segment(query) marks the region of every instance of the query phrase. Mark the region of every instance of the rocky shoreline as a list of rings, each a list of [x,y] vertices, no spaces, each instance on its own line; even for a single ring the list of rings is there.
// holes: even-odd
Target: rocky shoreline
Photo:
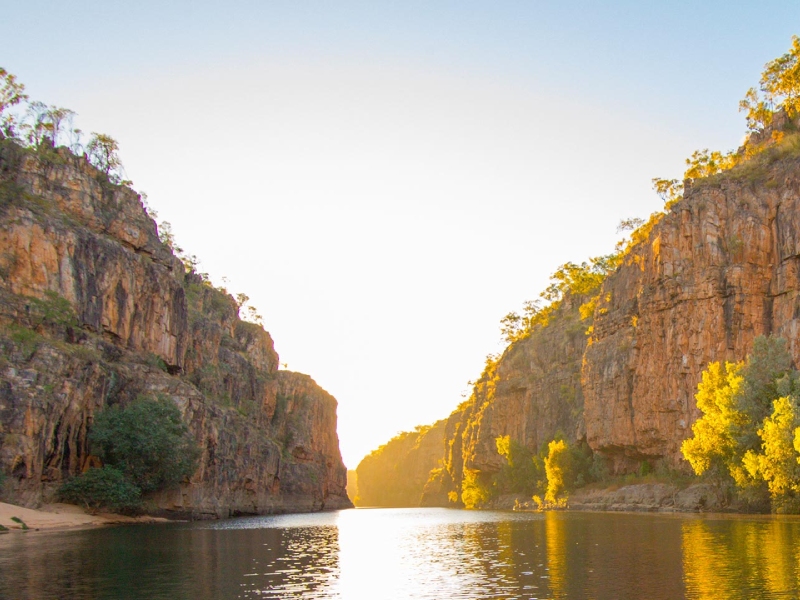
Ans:
[[[565,510],[582,511],[642,512],[684,512],[688,513],[711,512],[748,512],[745,507],[733,502],[724,489],[705,483],[694,483],[686,486],[664,483],[637,483],[605,488],[595,487],[582,488],[571,493]],[[536,505],[531,499],[520,495],[505,495],[494,500],[483,508],[502,510],[536,510]]]

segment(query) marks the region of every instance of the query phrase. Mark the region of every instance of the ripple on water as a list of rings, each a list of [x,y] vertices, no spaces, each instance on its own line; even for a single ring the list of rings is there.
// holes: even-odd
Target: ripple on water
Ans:
[[[0,598],[34,599],[52,597],[78,599],[189,598],[201,600],[222,598],[401,599],[661,598],[800,598],[800,521],[794,519],[567,513],[531,514],[424,509],[389,509],[242,519],[221,522],[118,528],[90,531],[0,536]]]

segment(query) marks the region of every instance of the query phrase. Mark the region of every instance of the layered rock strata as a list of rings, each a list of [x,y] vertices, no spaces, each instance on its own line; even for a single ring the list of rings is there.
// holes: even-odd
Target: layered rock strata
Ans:
[[[148,499],[154,508],[195,516],[221,516],[350,507],[345,489],[346,479],[336,432],[336,400],[305,375],[278,370],[278,357],[269,334],[258,325],[240,321],[235,300],[194,273],[186,274],[182,263],[159,239],[155,223],[146,213],[138,195],[127,187],[114,185],[83,159],[61,149],[44,154],[23,150],[8,141],[0,143],[0,442],[0,466],[7,476],[4,498],[30,507],[51,499],[60,482],[94,463],[86,437],[94,415],[108,405],[128,403],[140,395],[159,395],[175,401],[202,451],[199,467],[189,482]]]
[[[742,360],[751,349],[755,336],[773,334],[787,339],[796,364],[800,358],[800,161],[791,156],[775,162],[757,161],[693,184],[683,199],[656,225],[647,241],[636,246],[619,269],[605,281],[594,320],[594,329],[584,357],[582,376],[587,437],[592,448],[613,459],[617,471],[626,471],[642,459],[665,459],[675,466],[681,464],[680,445],[699,415],[694,397],[702,371],[710,361]]]

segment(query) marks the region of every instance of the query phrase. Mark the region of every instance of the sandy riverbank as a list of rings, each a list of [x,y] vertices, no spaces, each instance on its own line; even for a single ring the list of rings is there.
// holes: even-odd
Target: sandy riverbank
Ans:
[[[23,531],[22,525],[12,520],[12,516],[20,519],[32,530],[52,530],[88,528],[118,524],[163,522],[167,519],[146,516],[132,517],[120,515],[101,513],[94,515],[89,514],[80,507],[66,504],[54,504],[46,505],[37,510],[0,502],[0,524],[9,529],[12,533]]]

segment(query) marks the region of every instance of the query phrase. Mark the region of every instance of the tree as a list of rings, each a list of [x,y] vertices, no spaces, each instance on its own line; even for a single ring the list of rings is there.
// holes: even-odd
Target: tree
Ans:
[[[522,493],[528,495],[537,490],[540,479],[544,479],[544,473],[538,473],[532,452],[517,441],[507,435],[497,437],[495,441],[498,453],[505,458],[506,462],[496,477],[496,483],[501,493]]]
[[[23,84],[17,82],[16,76],[7,72],[4,68],[0,67],[0,133],[5,137],[16,137],[16,118],[9,111],[14,107],[21,103],[27,101],[28,97],[24,92],[25,88]]]
[[[783,109],[790,118],[800,113],[800,39],[796,35],[792,37],[792,45],[788,52],[766,64],[759,83],[759,89],[750,88],[740,103],[740,110],[747,112],[747,127],[752,131],[761,131],[772,123],[773,116],[776,109]]]
[[[71,127],[72,120],[77,113],[69,109],[50,106],[46,112],[46,117],[49,123],[52,137],[53,146],[57,148],[58,144],[59,136],[64,133],[64,128],[68,126],[71,133],[70,146],[74,145],[74,137],[77,132],[79,138],[80,130],[77,131]]]
[[[743,451],[759,449],[761,442],[758,429],[773,410],[773,401],[783,395],[793,394],[797,385],[797,373],[792,370],[792,359],[786,347],[786,340],[778,337],[759,336],[755,339],[752,351],[748,357],[741,374],[743,379],[742,389],[737,396],[737,409],[748,417],[745,425],[739,431],[737,440]]]
[[[37,101],[29,103],[24,122],[20,126],[21,131],[25,133],[27,143],[37,149],[44,141],[46,137],[52,137],[52,127],[49,123],[47,116],[48,107],[43,102]]]
[[[746,421],[746,416],[737,409],[736,395],[741,387],[743,379],[741,375],[743,363],[723,363],[715,362],[709,364],[704,372],[696,394],[697,406],[704,415],[692,425],[693,437],[683,441],[681,448],[684,458],[689,461],[695,473],[701,475],[708,472],[719,478],[725,478],[738,463],[741,453],[737,438],[737,434]]]
[[[732,152],[725,154],[719,151],[710,151],[706,148],[701,151],[695,151],[690,158],[686,158],[687,169],[684,174],[685,179],[698,179],[708,177],[729,169],[736,165],[739,156]]]
[[[762,441],[762,452],[748,450],[743,459],[744,466],[753,479],[763,479],[767,484],[774,508],[791,512],[797,512],[800,489],[800,466],[795,442],[800,441],[800,426],[798,409],[796,400],[790,397],[781,397],[774,401],[772,414],[764,420],[762,427],[757,432]]]
[[[87,147],[88,156],[91,163],[97,168],[104,173],[114,182],[120,179],[118,171],[122,165],[118,155],[119,147],[118,142],[110,136],[93,132]]]
[[[547,488],[545,499],[548,503],[555,505],[559,503],[560,497],[567,488],[570,476],[571,468],[571,454],[565,441],[563,440],[552,440],[548,446],[548,455],[545,459],[545,468],[547,480]]]
[[[100,468],[92,468],[76,477],[69,480],[62,485],[57,493],[62,501],[82,505],[93,511],[104,508],[114,511],[127,512],[133,512],[139,510],[141,503],[141,490],[130,482],[121,471],[112,467],[107,466]]]
[[[174,403],[168,400],[139,397],[136,401],[125,407],[113,406],[99,413],[90,431],[89,438],[93,450],[105,464],[120,470],[135,485],[144,492],[154,491],[176,484],[194,472],[199,454],[199,450]]]
[[[797,115],[800,110],[800,39],[795,34],[792,38],[792,45],[789,51],[783,55],[766,64],[760,82],[760,87],[769,102],[784,109],[791,116]]]

